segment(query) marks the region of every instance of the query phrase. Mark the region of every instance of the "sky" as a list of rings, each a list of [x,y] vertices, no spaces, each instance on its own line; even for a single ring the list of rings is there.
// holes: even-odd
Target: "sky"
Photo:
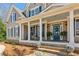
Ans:
[[[3,21],[5,21],[8,10],[10,9],[12,4],[10,3],[0,3],[0,16],[2,17]],[[14,4],[14,5],[21,10],[24,10],[26,5],[25,3],[18,3]]]

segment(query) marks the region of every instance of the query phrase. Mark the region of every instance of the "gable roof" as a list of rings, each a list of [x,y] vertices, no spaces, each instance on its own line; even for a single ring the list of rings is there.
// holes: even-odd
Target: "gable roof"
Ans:
[[[27,3],[25,7],[24,11],[28,10],[28,8],[30,5],[30,3]]]
[[[25,17],[21,12],[21,10],[16,7],[13,5],[12,5],[8,12],[7,18],[6,21],[7,23],[13,10],[14,10],[21,16],[19,17],[25,18]]]

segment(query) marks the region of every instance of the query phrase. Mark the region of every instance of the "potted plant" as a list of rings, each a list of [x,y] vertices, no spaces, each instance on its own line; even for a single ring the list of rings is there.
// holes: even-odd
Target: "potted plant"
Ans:
[[[51,36],[52,36],[52,32],[47,32],[47,37],[49,41]]]
[[[63,40],[66,40],[67,38],[67,31],[63,31],[59,34],[63,37]]]

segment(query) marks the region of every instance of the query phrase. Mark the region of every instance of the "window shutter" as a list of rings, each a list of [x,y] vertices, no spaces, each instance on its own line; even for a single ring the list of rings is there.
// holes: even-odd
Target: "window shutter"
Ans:
[[[42,10],[42,6],[39,6],[39,12],[43,11]]]
[[[30,10],[29,12],[29,18],[30,16]]]

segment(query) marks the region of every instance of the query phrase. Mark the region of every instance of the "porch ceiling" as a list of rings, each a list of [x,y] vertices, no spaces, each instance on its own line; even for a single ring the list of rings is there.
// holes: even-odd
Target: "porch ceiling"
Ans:
[[[44,18],[42,19],[45,21],[49,21],[49,22],[53,21],[64,20],[62,19],[67,19],[68,15],[69,17],[69,12],[67,12],[65,13],[59,14],[57,15]]]

